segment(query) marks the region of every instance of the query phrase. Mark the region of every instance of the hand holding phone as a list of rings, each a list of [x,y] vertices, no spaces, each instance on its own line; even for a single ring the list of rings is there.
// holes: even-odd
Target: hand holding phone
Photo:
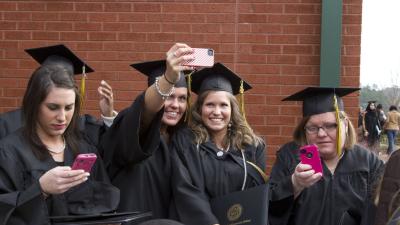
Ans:
[[[72,166],[72,170],[77,170],[81,169],[85,171],[86,172],[90,173],[91,169],[93,166],[97,158],[96,154],[92,153],[87,153],[85,154],[79,154],[76,158]]]
[[[185,61],[181,64],[185,66],[200,67],[212,67],[214,64],[214,51],[213,49],[203,48],[193,48],[193,53],[194,59],[192,60]]]
[[[323,174],[323,170],[321,160],[319,154],[318,147],[315,145],[308,145],[301,147],[299,152],[300,154],[300,159],[302,164],[306,164],[310,165],[315,172],[315,173],[319,173],[319,172]]]

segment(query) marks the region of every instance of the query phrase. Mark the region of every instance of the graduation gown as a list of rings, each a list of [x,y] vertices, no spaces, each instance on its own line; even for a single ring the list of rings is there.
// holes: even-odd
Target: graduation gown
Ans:
[[[0,115],[0,140],[6,136],[14,131],[15,131],[21,127],[22,127],[22,111],[21,109],[17,109],[7,112],[6,112]]]
[[[82,134],[86,141],[90,144],[97,146],[100,138],[105,131],[106,127],[103,122],[99,121],[94,117],[85,113],[84,115],[80,116],[79,127]],[[18,107],[18,109],[4,113],[0,115],[0,140],[9,134],[17,130],[23,126],[23,118],[22,109]]]
[[[197,225],[207,225],[220,223],[210,209],[210,199],[222,196],[236,191],[240,191],[242,187],[244,179],[244,167],[241,152],[231,147],[228,151],[221,155],[220,150],[210,140],[197,146],[194,142],[194,136],[192,132],[189,128],[185,128],[178,131],[174,136],[171,146],[171,150],[178,155],[180,161],[174,163],[174,167],[173,182],[175,203],[178,212],[179,220],[186,224]],[[262,144],[257,147],[253,146],[247,146],[244,150],[245,159],[254,163],[263,170],[265,169],[265,155],[264,151],[265,145]],[[262,177],[256,169],[247,164],[247,171],[246,188],[253,187],[265,183]]]
[[[41,161],[35,157],[21,131],[17,131],[3,139],[0,143],[0,224],[25,225],[29,224],[36,225],[50,224],[48,216],[83,215],[90,215],[114,211],[117,207],[119,200],[119,190],[111,185],[103,165],[100,156],[97,160],[92,169],[89,179],[85,182],[72,188],[63,194],[51,195],[46,199],[42,196],[39,179],[42,175],[49,170],[57,166],[57,163],[50,157]],[[82,140],[79,147],[80,153],[97,153],[96,148],[88,144]],[[71,166],[74,160],[73,153],[67,145],[64,154],[64,165]]]
[[[142,133],[140,124],[143,111],[144,97],[144,93],[137,97],[132,105],[128,108],[120,112],[109,129],[105,134],[101,142],[101,146],[106,161],[107,169],[113,184],[121,190],[121,200],[118,209],[119,212],[130,211],[152,211],[153,218],[167,218],[171,217],[169,214],[172,191],[170,186],[171,168],[171,163],[170,156],[167,145],[161,138],[160,134],[161,118],[163,114],[163,109],[156,115],[146,132]]]
[[[372,145],[376,143],[379,139],[379,135],[378,130],[377,128],[382,129],[380,125],[378,113],[375,111],[367,111],[365,115],[364,116],[365,128],[368,132],[369,133],[367,137],[368,143],[370,145]]]
[[[345,151],[337,166],[334,174],[331,173],[324,163],[323,167],[324,173],[322,179],[311,187],[304,189],[296,199],[294,199],[291,177],[299,161],[298,152],[299,146],[293,142],[290,142],[281,147],[277,154],[276,162],[272,169],[270,177],[270,196],[269,219],[270,225],[351,225],[368,224],[367,217],[373,214],[372,199],[372,192],[376,186],[384,167],[383,162],[378,159],[376,155],[360,146],[356,145],[351,149]]]

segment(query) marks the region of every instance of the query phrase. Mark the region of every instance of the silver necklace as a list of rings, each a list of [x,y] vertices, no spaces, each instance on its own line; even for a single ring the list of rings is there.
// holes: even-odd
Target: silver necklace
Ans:
[[[223,149],[225,148],[217,148],[220,150],[217,152],[217,156],[219,157],[221,157],[225,154],[224,153],[228,151],[230,147],[230,144],[228,144],[227,148]]]
[[[65,150],[66,144],[65,138],[63,136],[63,146],[60,148],[55,149],[53,148],[47,147],[48,151],[51,153],[55,154],[59,154],[63,152]]]

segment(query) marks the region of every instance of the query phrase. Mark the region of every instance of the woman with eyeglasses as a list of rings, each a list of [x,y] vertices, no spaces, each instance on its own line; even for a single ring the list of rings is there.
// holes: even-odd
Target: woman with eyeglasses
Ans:
[[[370,224],[374,220],[369,217],[374,215],[373,205],[372,201],[376,185],[383,170],[383,162],[374,154],[363,147],[356,145],[356,135],[355,130],[348,116],[343,110],[343,103],[341,97],[359,89],[349,88],[331,88],[309,87],[285,99],[291,101],[303,101],[303,118],[295,129],[293,137],[294,141],[284,145],[277,153],[276,162],[272,169],[270,180],[271,192],[269,214],[269,221],[271,225],[284,225],[288,224],[295,225],[349,225]],[[324,172],[316,172],[312,166],[300,162],[299,150],[303,145],[316,145]]]

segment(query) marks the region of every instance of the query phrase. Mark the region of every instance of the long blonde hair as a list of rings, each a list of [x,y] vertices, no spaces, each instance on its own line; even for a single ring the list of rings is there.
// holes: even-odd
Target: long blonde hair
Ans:
[[[228,127],[228,132],[223,141],[223,146],[231,146],[238,150],[240,149],[244,149],[246,145],[250,145],[257,146],[263,142],[262,138],[256,135],[253,131],[249,126],[240,112],[239,105],[237,100],[235,96],[228,92],[225,92],[230,101],[231,107],[231,116],[230,127]],[[195,143],[198,144],[208,141],[211,137],[203,123],[201,116],[201,112],[204,101],[211,91],[205,91],[199,95],[197,99],[192,108],[191,115],[191,123],[189,124],[195,136]]]

